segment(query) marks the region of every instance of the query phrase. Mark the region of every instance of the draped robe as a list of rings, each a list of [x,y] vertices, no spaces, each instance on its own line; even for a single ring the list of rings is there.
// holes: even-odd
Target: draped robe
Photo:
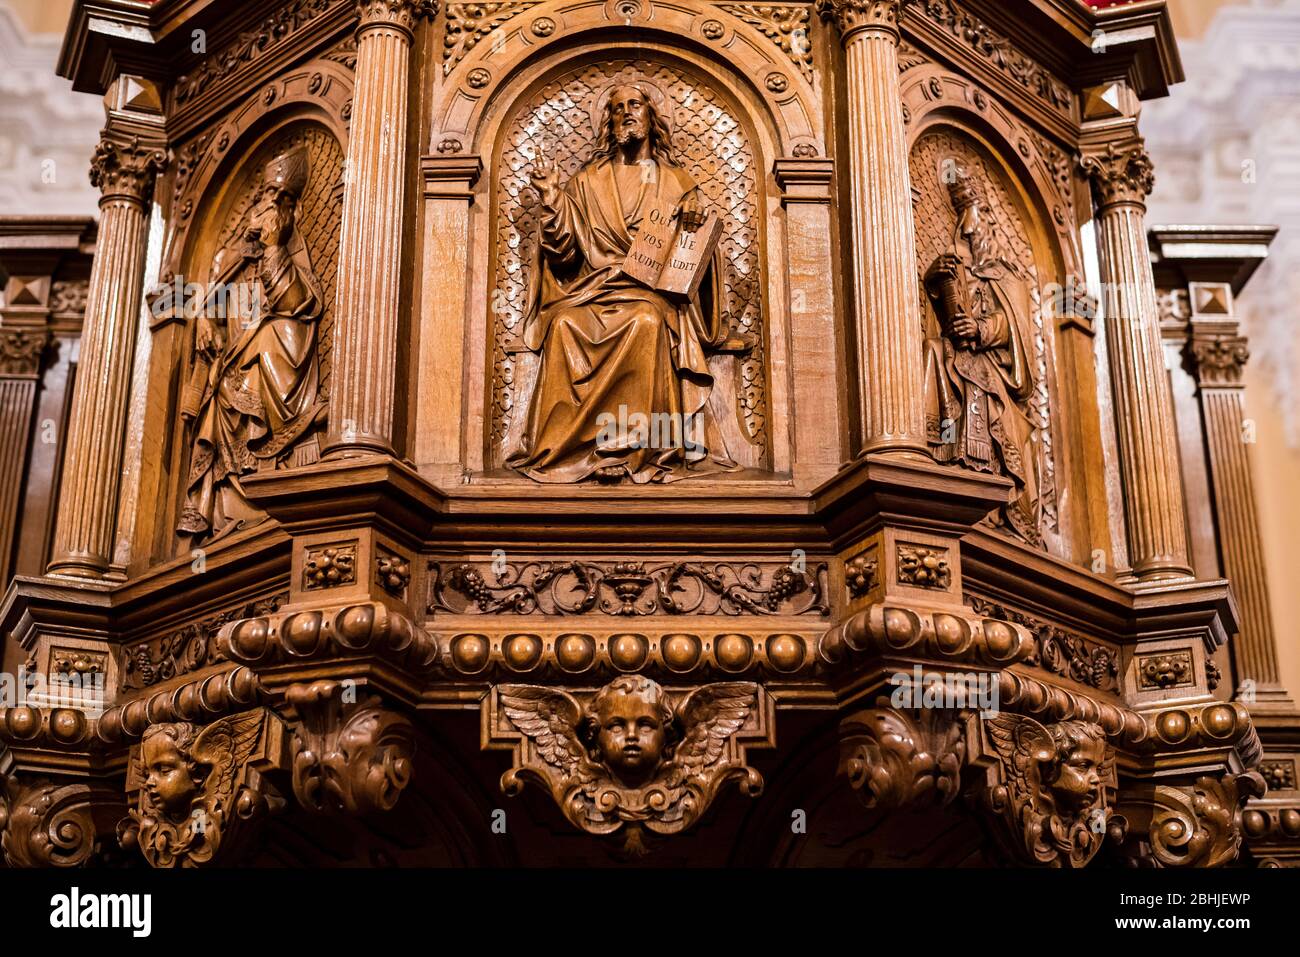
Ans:
[[[324,414],[324,404],[319,392],[317,332],[324,296],[305,249],[295,234],[287,247],[267,248],[260,263],[239,266],[221,276],[219,259],[213,271],[219,277],[214,284],[242,282],[256,285],[259,315],[245,316],[227,302],[222,353],[212,364],[194,426],[187,499],[178,530],[185,534],[219,533],[239,521],[259,515],[243,495],[239,477],[245,473],[275,467],[277,458]]]
[[[643,216],[658,203],[678,204],[697,186],[684,170],[658,161],[629,166],[600,157],[582,167],[560,191],[554,209],[542,208],[542,234],[532,276],[522,338],[525,347],[542,355],[522,447],[507,459],[507,465],[542,483],[577,483],[603,467],[622,466],[635,483],[674,480],[691,469],[734,468],[706,405],[713,383],[704,349],[724,341],[727,331],[715,299],[706,310],[698,298],[677,302],[622,274],[621,267]],[[636,415],[671,416],[681,427],[666,438],[662,429],[654,447],[633,432],[610,435],[609,419],[627,421]]]
[[[925,388],[929,442],[937,461],[956,462],[970,469],[1008,475],[1016,484],[1017,498],[1002,511],[1001,518],[1030,543],[1040,542],[1037,473],[1032,451],[1033,425],[1025,409],[1035,387],[1024,337],[1030,311],[1029,287],[1006,262],[996,259],[981,263],[963,262],[964,281],[971,294],[972,316],[979,330],[975,341],[958,343],[945,336],[927,339],[925,346]],[[955,433],[955,441],[944,441],[945,419]]]

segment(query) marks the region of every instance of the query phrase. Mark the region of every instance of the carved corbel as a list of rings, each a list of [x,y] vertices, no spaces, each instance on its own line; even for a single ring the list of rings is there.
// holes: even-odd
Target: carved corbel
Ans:
[[[1157,786],[1154,795],[1154,809],[1148,831],[1150,853],[1158,867],[1214,867],[1229,864],[1237,858],[1243,838],[1243,808],[1249,797],[1262,797],[1266,790],[1264,779],[1258,772],[1249,771],[1220,777],[1202,776],[1189,787]]]
[[[1114,753],[1100,724],[1069,720],[1047,725],[1020,715],[1003,713],[983,721],[985,756],[992,759],[986,782],[972,793],[973,799],[991,816],[996,836],[1015,858],[1031,864],[1063,868],[1083,868],[1095,857],[1107,838],[1121,843],[1127,831],[1127,820],[1112,811],[1110,803],[1115,787]]]
[[[684,691],[669,690],[638,674],[615,679],[601,688],[573,692],[534,685],[498,685],[484,701],[484,741],[490,746],[511,747],[515,764],[502,778],[502,790],[513,796],[529,781],[548,790],[566,817],[578,828],[600,837],[622,831],[625,852],[645,854],[644,830],[663,836],[680,833],[699,821],[726,782],[737,781],[742,793],[752,797],[762,792],[762,777],[745,763],[746,743],[771,746],[771,703],[762,688],[753,682],[719,682]]]
[[[942,806],[950,803],[959,792],[961,769],[965,753],[964,723],[959,713],[925,708],[903,710],[887,706],[887,699],[881,698],[877,707],[860,711],[845,718],[840,725],[841,752],[839,769],[868,810],[894,809],[922,800],[931,800]]]
[[[128,818],[119,827],[123,847],[138,846],[152,867],[194,867],[231,863],[248,845],[266,814],[284,803],[265,776],[287,766],[287,734],[281,720],[264,707],[223,718],[203,727],[186,722],[153,724],[146,729],[139,744],[132,749],[126,789],[133,798]]]
[[[307,685],[295,685],[285,690],[285,699],[301,717],[294,734],[293,785],[296,796],[303,806],[315,812],[361,814],[392,810],[411,778],[415,746],[413,726],[406,718],[382,707],[381,699],[375,695],[348,702],[348,688],[335,681],[320,681]]]

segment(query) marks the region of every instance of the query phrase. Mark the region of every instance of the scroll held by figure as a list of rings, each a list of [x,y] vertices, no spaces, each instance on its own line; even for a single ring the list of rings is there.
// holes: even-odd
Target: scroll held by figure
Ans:
[[[952,249],[938,256],[924,273],[924,286],[939,321],[938,335],[928,337],[923,345],[928,443],[936,460],[1009,477],[1015,484],[1015,498],[992,520],[1032,544],[1041,545],[1039,487],[1030,404],[1036,387],[1027,342],[1032,300],[1029,281],[1000,245],[992,223],[993,209],[979,180],[966,168],[949,159],[942,173],[957,220]]]
[[[665,225],[650,218],[675,217],[671,241],[684,249],[707,250],[716,239],[715,225],[703,208],[697,184],[673,158],[666,114],[656,107],[650,84],[618,84],[607,92],[598,144],[592,156],[562,187],[553,161],[539,157],[530,179],[540,198],[541,232],[529,290],[522,334],[523,347],[540,354],[538,375],[520,448],[507,459],[508,466],[541,483],[571,483],[594,477],[601,481],[663,482],[696,473],[735,468],[707,405],[713,385],[706,354],[726,341],[728,328],[709,280],[719,269],[704,256],[702,286],[691,280],[680,294],[634,278],[625,264],[641,230]]]
[[[274,157],[266,166],[238,240],[217,252],[196,328],[194,366],[181,408],[191,449],[185,503],[177,529],[181,535],[218,537],[260,516],[242,492],[241,477],[252,472],[273,469],[282,461],[305,466],[316,459],[315,440],[307,434],[326,412],[319,379],[318,330],[325,299],[295,218],[309,175],[307,150],[299,146]]]

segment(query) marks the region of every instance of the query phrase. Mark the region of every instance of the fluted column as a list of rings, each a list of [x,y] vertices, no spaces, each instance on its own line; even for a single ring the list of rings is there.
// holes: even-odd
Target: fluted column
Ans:
[[[1196,378],[1211,473],[1212,492],[1224,573],[1231,583],[1241,614],[1239,633],[1230,646],[1238,682],[1252,681],[1253,703],[1291,706],[1291,702],[1280,682],[1276,649],[1256,502],[1244,434],[1245,429],[1243,370],[1249,355],[1246,340],[1234,332],[1202,331],[1194,328],[1188,351]]]
[[[862,401],[863,451],[907,450],[926,451],[921,367],[922,337],[911,187],[898,72],[899,18],[907,0],[818,0],[822,16],[835,21],[844,47],[848,105],[849,172],[852,239],[851,263],[858,334],[860,390]]]
[[[91,181],[102,190],[97,248],[92,267],[61,484],[53,554],[49,573],[99,578],[110,568],[130,380],[142,299],[148,228],[148,209],[156,174],[164,167],[166,155],[157,145],[106,131],[92,160]]]
[[[31,433],[42,354],[50,338],[45,326],[9,328],[0,323],[0,592],[6,587],[12,570],[9,564],[18,523],[18,513]]]
[[[1086,155],[1081,163],[1093,182],[1097,203],[1096,223],[1104,287],[1105,323],[1129,540],[1130,561],[1135,575],[1142,581],[1190,575],[1184,497],[1171,392],[1160,335],[1157,299],[1144,220],[1146,199],[1154,184],[1153,168],[1140,138],[1119,145],[1113,142]]]
[[[410,51],[416,20],[434,14],[437,0],[360,0],[353,110],[348,149],[339,260],[340,264],[329,419],[325,448],[330,455],[360,454],[369,451],[393,453],[394,391],[400,281],[402,265],[401,244],[405,206],[407,119]]]

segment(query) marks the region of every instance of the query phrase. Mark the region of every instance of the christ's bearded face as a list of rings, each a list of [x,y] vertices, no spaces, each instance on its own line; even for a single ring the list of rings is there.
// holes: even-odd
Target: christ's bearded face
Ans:
[[[642,91],[635,86],[622,86],[612,92],[608,106],[612,120],[612,132],[619,146],[638,144],[648,136],[651,128],[652,106]]]

